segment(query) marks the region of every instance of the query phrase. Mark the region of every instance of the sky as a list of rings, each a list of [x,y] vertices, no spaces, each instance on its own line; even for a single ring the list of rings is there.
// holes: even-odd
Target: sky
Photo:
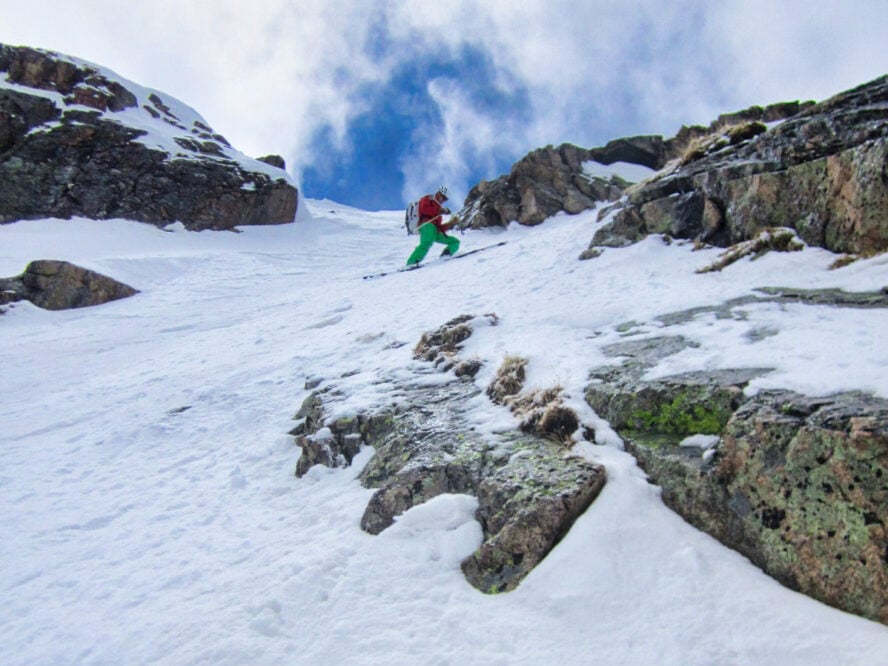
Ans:
[[[332,199],[367,210],[394,209],[445,183],[458,204],[480,179],[494,180],[531,149],[568,142],[591,148],[618,137],[642,134],[674,135],[683,124],[707,124],[723,112],[788,100],[821,100],[888,72],[888,4],[882,0],[775,0],[675,0],[667,4],[657,0],[338,0],[156,0],[150,3],[125,0],[42,0],[38,3],[0,0],[0,43],[50,49],[100,64],[139,84],[165,92],[192,106],[239,150],[253,156],[280,154],[308,197]]]

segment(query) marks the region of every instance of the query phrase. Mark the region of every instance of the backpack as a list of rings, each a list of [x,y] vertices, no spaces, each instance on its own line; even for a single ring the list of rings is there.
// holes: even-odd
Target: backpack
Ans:
[[[417,200],[408,204],[405,215],[405,226],[407,230],[407,234],[410,235],[415,234],[419,225],[419,201]]]

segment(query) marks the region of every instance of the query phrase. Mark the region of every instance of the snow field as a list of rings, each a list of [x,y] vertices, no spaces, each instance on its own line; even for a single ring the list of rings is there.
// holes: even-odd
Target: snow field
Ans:
[[[464,250],[507,239],[507,245],[455,262],[366,282],[361,275],[402,265],[413,246],[401,227],[401,212],[367,213],[326,201],[310,201],[298,224],[231,232],[165,232],[139,223],[42,220],[0,226],[0,275],[15,276],[34,258],[66,259],[140,288],[137,296],[96,308],[51,313],[20,303],[0,317],[0,520],[0,662],[7,664],[282,664],[702,664],[876,664],[888,653],[888,629],[792,593],[667,509],[618,440],[581,400],[588,369],[609,361],[601,348],[625,338],[627,321],[635,337],[682,334],[701,345],[664,360],[651,374],[740,365],[775,367],[751,389],[777,386],[815,394],[860,387],[888,398],[885,311],[752,304],[728,320],[701,315],[682,325],[664,326],[657,316],[751,294],[754,286],[821,287],[873,290],[888,284],[888,259],[880,256],[827,272],[833,256],[815,249],[742,261],[719,274],[694,274],[718,255],[652,239],[583,263],[575,260],[594,234],[595,213],[556,217],[540,227],[466,233]],[[576,451],[607,466],[609,484],[568,535],[514,593],[484,596],[464,582],[458,563],[481,542],[472,497],[444,496],[414,509],[378,537],[363,534],[358,523],[371,493],[355,480],[373,452],[365,449],[349,470],[312,469],[302,480],[292,477],[299,450],[286,433],[304,397],[306,377],[325,377],[345,392],[343,414],[398,400],[398,382],[416,377],[411,351],[419,336],[457,315],[496,312],[500,325],[477,328],[462,352],[486,362],[476,381],[484,386],[507,353],[529,358],[529,387],[561,386],[585,420],[598,426],[599,446],[580,441]],[[467,405],[467,418],[483,432],[514,426],[511,415],[480,397]]]

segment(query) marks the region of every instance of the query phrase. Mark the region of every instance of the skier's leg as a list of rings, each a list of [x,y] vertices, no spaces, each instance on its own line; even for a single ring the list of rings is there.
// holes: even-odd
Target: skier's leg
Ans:
[[[425,223],[419,227],[420,241],[406,262],[408,266],[419,263],[424,258],[435,241],[438,233],[437,229],[433,224]]]
[[[446,248],[441,256],[454,255],[457,253],[460,246],[460,241],[455,237],[439,233],[436,238],[437,242],[445,244]]]

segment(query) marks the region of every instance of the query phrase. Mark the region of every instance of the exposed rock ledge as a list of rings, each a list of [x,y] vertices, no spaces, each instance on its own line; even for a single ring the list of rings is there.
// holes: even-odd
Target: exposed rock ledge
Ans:
[[[492,226],[506,226],[513,221],[526,225],[536,225],[562,211],[575,214],[594,207],[598,202],[613,202],[621,197],[630,183],[618,176],[604,177],[588,174],[583,165],[590,160],[605,165],[623,162],[660,170],[683,153],[691,143],[710,135],[727,126],[754,123],[764,128],[763,122],[776,122],[791,117],[812,106],[813,102],[785,102],[763,107],[756,106],[730,114],[724,114],[708,126],[683,126],[676,136],[668,139],[655,135],[629,137],[616,139],[601,147],[585,148],[570,144],[544,147],[533,151],[513,165],[510,172],[492,181],[482,181],[472,189],[456,218],[461,228],[480,228]]]
[[[586,401],[616,429],[653,482],[663,487],[663,501],[691,523],[747,557],[784,585],[835,607],[888,624],[888,533],[885,522],[888,515],[888,401],[857,392],[811,398],[786,391],[764,391],[751,398],[742,391],[749,381],[769,370],[752,368],[690,373],[648,381],[642,378],[649,367],[692,344],[679,336],[627,341],[605,350],[623,363],[592,370]],[[885,294],[774,290],[770,300],[836,304],[846,307],[886,307]],[[661,318],[665,324],[682,322],[700,312],[696,310]],[[713,312],[732,307],[729,303]]]
[[[252,160],[242,155],[202,120],[185,118],[168,95],[152,92],[141,102],[129,87],[135,85],[87,63],[48,51],[0,44],[0,224],[28,219],[84,217],[99,220],[123,218],[164,226],[178,221],[190,230],[229,229],[242,225],[290,223],[295,219],[299,195],[278,155]]]
[[[316,463],[333,467],[349,465],[362,444],[373,446],[377,452],[359,477],[366,487],[377,488],[360,522],[363,529],[375,535],[392,525],[400,513],[443,493],[471,494],[479,499],[478,519],[485,535],[481,547],[461,564],[469,583],[487,593],[512,590],[539,563],[598,495],[605,483],[605,469],[571,454],[557,441],[515,431],[498,436],[495,441],[480,436],[463,419],[464,405],[481,392],[472,382],[459,380],[454,373],[454,380],[441,386],[439,378],[425,384],[420,374],[413,385],[400,387],[405,397],[395,409],[331,420],[326,417],[337,401],[336,389],[328,388],[313,392],[296,415],[299,423],[292,432],[303,451],[295,472],[300,476]],[[441,370],[454,368],[467,379],[472,364],[440,363],[443,358],[453,360],[452,353],[471,331],[472,317],[463,317],[444,327],[441,335],[433,335],[436,350],[446,349],[442,355],[432,354]],[[430,365],[425,373],[436,372]]]
[[[655,232],[725,247],[753,238],[762,230],[777,227],[793,228],[806,244],[844,253],[870,255],[888,250],[888,180],[886,176],[888,144],[888,77],[884,76],[807,108],[772,128],[758,122],[722,127],[689,148],[685,153],[647,180],[626,190],[626,198],[601,213],[610,219],[595,235],[590,246],[622,247]]]

